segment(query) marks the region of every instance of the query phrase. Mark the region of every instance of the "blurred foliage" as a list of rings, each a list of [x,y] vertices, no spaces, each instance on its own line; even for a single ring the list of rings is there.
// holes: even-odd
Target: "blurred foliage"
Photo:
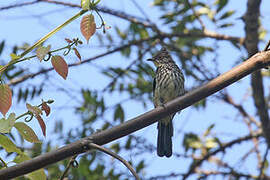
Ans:
[[[184,72],[185,76],[194,86],[186,88],[191,89],[206,82],[219,74],[216,51],[218,46],[215,40],[209,40],[210,43],[204,43],[206,38],[202,36],[177,36],[177,34],[187,33],[194,34],[203,33],[203,27],[198,21],[198,17],[218,32],[226,28],[233,28],[235,10],[229,10],[225,8],[230,0],[219,0],[208,2],[201,0],[192,0],[189,5],[187,1],[175,0],[153,0],[153,7],[159,10],[159,20],[160,26],[145,27],[143,24],[132,22],[125,28],[117,25],[104,35],[97,33],[95,35],[99,41],[99,46],[104,46],[108,49],[112,49],[115,44],[123,45],[149,38],[149,40],[138,43],[132,46],[127,46],[119,50],[122,56],[128,60],[136,56],[135,62],[128,68],[123,68],[122,66],[112,67],[107,66],[99,73],[108,79],[109,85],[103,89],[82,89],[77,96],[81,99],[81,103],[74,109],[74,113],[81,119],[81,127],[70,129],[65,135],[63,127],[63,122],[59,120],[55,122],[54,134],[58,137],[54,140],[43,144],[35,144],[30,148],[23,149],[23,152],[27,152],[32,158],[42,153],[50,151],[58,147],[57,142],[70,143],[99,131],[107,129],[115,125],[122,123],[126,120],[128,108],[124,103],[128,101],[141,103],[145,107],[152,99],[152,81],[155,69],[144,60],[155,53],[164,45],[169,49],[174,59]],[[77,159],[80,167],[71,169],[68,174],[68,179],[85,180],[106,180],[131,179],[132,177],[129,171],[124,167],[119,168],[123,164],[100,152],[92,151],[84,155],[80,155]],[[130,135],[120,141],[116,141],[106,146],[115,152],[123,156],[132,164],[136,171],[142,178],[147,174],[146,167],[151,163],[144,157],[148,153],[154,153],[156,145],[148,141],[146,137],[142,137]],[[203,134],[197,134],[193,132],[185,132],[182,143],[185,155],[190,156],[192,161],[196,162],[195,155],[201,157],[212,150],[220,147],[222,140],[218,138],[214,131],[214,124],[205,129]],[[45,89],[43,81],[38,84],[24,85],[19,85],[13,88],[13,93],[18,103],[26,102],[41,96]],[[48,179],[58,179],[61,175],[67,165],[69,160],[64,160],[46,168]],[[9,67],[5,72],[4,80],[8,82],[26,75],[28,70],[17,65]],[[208,105],[207,98],[193,105],[194,109],[200,111],[205,109]],[[111,102],[110,97],[116,94],[121,97],[126,97],[113,104]],[[0,56],[5,48],[5,41],[0,42]],[[262,39],[267,31],[261,27],[260,36]],[[14,47],[12,51],[14,53],[24,48],[25,44],[23,47]],[[230,41],[236,48],[240,48],[240,45],[234,41]],[[267,77],[269,76],[269,71],[262,74]],[[12,156],[12,153],[7,153],[6,157]],[[15,141],[12,134],[8,136]],[[162,36],[168,34],[172,36]],[[0,65],[4,61],[0,60]],[[158,37],[153,39],[150,37]]]

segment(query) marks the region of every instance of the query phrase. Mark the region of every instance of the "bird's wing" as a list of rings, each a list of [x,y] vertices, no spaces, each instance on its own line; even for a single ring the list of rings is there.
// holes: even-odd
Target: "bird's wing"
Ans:
[[[155,89],[156,89],[156,78],[153,79],[153,99],[155,99]],[[155,105],[156,108],[156,105]],[[155,101],[154,101],[155,102]],[[155,103],[154,103],[155,104]]]

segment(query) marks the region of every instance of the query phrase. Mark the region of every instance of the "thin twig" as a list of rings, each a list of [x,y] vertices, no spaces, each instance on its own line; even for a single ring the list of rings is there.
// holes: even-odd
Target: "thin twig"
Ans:
[[[129,169],[136,179],[136,180],[140,180],[139,176],[138,175],[131,165],[124,159],[122,157],[106,148],[105,148],[94,143],[90,143],[89,146],[91,147],[99,150],[117,159],[121,162]]]
[[[189,1],[190,0],[186,0],[186,2],[193,12],[193,13],[199,22],[202,27],[203,32],[206,28],[202,20],[195,10],[194,8]]]
[[[270,50],[269,49],[270,43],[270,39],[264,49],[264,51]]]
[[[136,7],[145,17],[147,21],[151,22],[150,19],[146,13],[141,7],[135,0],[131,0],[132,2]]]
[[[20,7],[28,5],[32,5],[33,4],[38,3],[41,1],[39,0],[35,0],[37,1],[28,2],[20,3],[12,5],[1,7],[0,6],[0,11],[3,10],[5,10],[13,8]]]
[[[77,165],[76,159],[78,155],[74,155],[70,160],[68,164],[68,165],[60,178],[60,180],[63,180],[65,177],[71,166],[75,167],[77,167],[78,163]],[[74,166],[74,162],[76,165]]]
[[[264,173],[264,169],[266,164],[267,156],[269,152],[269,145],[268,145],[264,156],[262,164],[260,168],[260,174],[258,178],[259,179],[263,179]]]

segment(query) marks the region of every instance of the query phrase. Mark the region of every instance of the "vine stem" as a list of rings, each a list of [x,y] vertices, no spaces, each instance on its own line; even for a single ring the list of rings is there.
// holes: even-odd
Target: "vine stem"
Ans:
[[[2,69],[6,68],[11,65],[15,64],[22,61],[23,60],[18,60],[23,57],[37,47],[41,44],[48,39],[57,32],[61,30],[64,27],[82,15],[88,11],[89,10],[82,10],[70,18],[65,22],[54,29],[39,40],[33,45],[27,49],[20,55],[19,54],[19,58],[15,59],[14,59],[7,64],[7,65],[0,68],[0,73],[2,70]]]

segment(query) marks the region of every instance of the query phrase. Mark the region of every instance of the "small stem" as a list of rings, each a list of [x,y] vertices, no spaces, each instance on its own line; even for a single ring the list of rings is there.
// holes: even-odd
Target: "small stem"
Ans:
[[[8,168],[6,167],[8,167],[4,160],[0,157],[0,161],[3,163],[4,167]]]
[[[16,116],[16,120],[17,120],[23,117],[24,116],[29,115],[31,113],[28,111],[22,114],[17,117]]]
[[[35,43],[35,44],[30,47],[19,56],[23,57],[24,56],[42,43],[53,35],[71,22],[79,17],[83,14],[87,12],[87,10],[81,10],[80,12],[76,14],[65,22],[57,27],[42,38]]]
[[[72,157],[69,162],[67,167],[66,168],[64,172],[60,178],[60,180],[63,180],[65,177],[67,173],[72,165],[72,163],[74,163],[75,162],[78,155],[76,155]]]
[[[23,57],[30,52],[35,48],[41,44],[46,40],[48,39],[57,32],[70,23],[74,20],[81,16],[82,15],[88,11],[86,10],[82,10],[76,14],[69,19],[65,22],[54,29],[39,40],[33,45],[27,49],[21,54],[21,56],[20,54],[18,59],[14,59],[9,62],[6,66],[5,68],[7,68],[9,66],[25,60],[27,59],[24,59],[18,60]],[[34,57],[36,56],[32,56],[30,57]],[[0,70],[3,68],[4,68],[3,66]]]
[[[8,66],[13,65],[26,60],[29,60],[37,56],[38,55],[34,55],[32,56],[26,57],[22,59],[18,60],[17,60],[14,62],[8,64]],[[59,48],[48,52],[48,53],[52,53],[63,50],[69,48],[70,48],[76,43],[74,42],[64,47]]]
[[[102,17],[96,8],[92,9],[95,11],[101,20],[102,23],[100,28],[106,25],[105,24],[105,23]]]
[[[22,114],[17,117],[16,116],[16,120],[17,120],[23,117],[23,116],[30,115],[32,114],[30,113],[32,112],[28,111]],[[37,106],[37,107],[41,107],[42,105],[42,103]],[[47,103],[52,100],[47,100],[49,101],[45,101],[45,103]]]

